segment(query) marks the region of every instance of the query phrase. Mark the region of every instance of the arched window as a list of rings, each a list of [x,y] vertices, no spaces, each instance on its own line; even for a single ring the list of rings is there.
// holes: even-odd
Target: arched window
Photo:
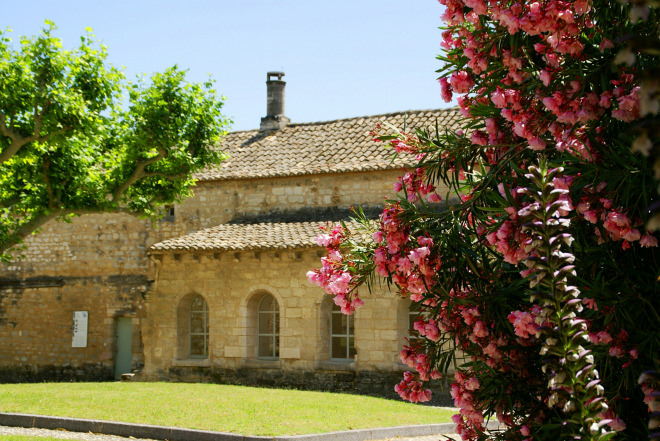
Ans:
[[[331,360],[351,360],[355,358],[356,352],[354,342],[354,315],[349,315],[343,314],[337,305],[333,305],[331,313]]]
[[[272,295],[266,294],[259,303],[258,308],[258,357],[261,358],[275,359],[279,357],[279,305]]]
[[[209,331],[208,306],[204,298],[197,294],[191,301],[189,313],[190,313],[189,344],[189,354],[190,358],[208,358]]]

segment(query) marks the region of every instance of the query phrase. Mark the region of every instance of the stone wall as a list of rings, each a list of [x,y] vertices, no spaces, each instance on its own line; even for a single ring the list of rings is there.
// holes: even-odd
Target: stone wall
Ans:
[[[306,272],[320,264],[321,249],[258,253],[250,252],[205,254],[168,254],[153,256],[158,262],[158,281],[147,303],[147,318],[143,326],[143,335],[145,346],[145,376],[162,375],[170,367],[214,366],[219,368],[236,369],[247,367],[299,370],[393,371],[402,369],[398,356],[404,338],[407,334],[407,302],[386,291],[375,289],[370,294],[366,288],[361,295],[366,305],[354,314],[356,361],[349,363],[330,361],[328,324],[332,298],[307,281]],[[189,294],[199,294],[208,302],[210,330],[209,356],[207,360],[186,360],[177,349],[177,336],[186,330],[177,329],[178,304]],[[279,303],[280,325],[280,358],[276,361],[258,359],[256,352],[256,323],[254,319],[255,299],[266,293],[272,295]]]
[[[133,216],[122,214],[104,215],[98,214],[76,218],[71,223],[49,222],[40,233],[28,238],[25,243],[24,258],[2,267],[0,275],[0,381],[24,381],[28,372],[33,380],[61,379],[74,380],[108,379],[112,377],[115,353],[115,321],[117,317],[131,317],[138,324],[144,297],[150,286],[149,266],[145,254],[149,244],[148,223]],[[87,311],[89,316],[86,348],[72,347],[73,315],[75,311]],[[135,368],[143,364],[139,326],[133,333],[133,361]]]
[[[25,240],[25,249],[16,253],[25,257],[9,265],[0,264],[0,381],[27,372],[51,372],[53,378],[76,378],[86,376],[80,370],[105,377],[114,364],[116,319],[129,316],[133,321],[133,368],[138,369],[148,360],[165,370],[174,359],[169,345],[176,334],[175,321],[156,330],[152,327],[143,332],[142,321],[153,320],[153,315],[145,316],[145,300],[150,296],[155,303],[150,310],[165,322],[175,317],[159,301],[174,302],[187,293],[197,291],[212,300],[217,329],[222,329],[223,339],[215,338],[212,349],[214,360],[223,360],[223,367],[240,368],[249,357],[246,347],[249,317],[232,315],[246,306],[247,299],[259,290],[271,292],[283,307],[282,357],[279,363],[286,369],[315,369],[320,357],[301,331],[317,327],[319,303],[324,296],[308,284],[304,273],[319,263],[319,255],[299,252],[202,256],[163,257],[163,262],[150,260],[146,253],[151,244],[239,218],[304,209],[382,205],[385,196],[392,196],[392,184],[401,171],[377,172],[200,182],[195,188],[195,195],[174,207],[174,214],[153,222],[125,214],[99,214],[76,217],[69,223],[50,221],[39,233]],[[360,314],[384,319],[366,330],[358,319],[356,327],[360,335],[358,365],[381,370],[393,370],[399,332],[391,328],[395,299],[377,296],[368,300],[369,305]],[[87,348],[71,348],[73,311],[89,311],[89,344]],[[155,281],[161,287],[152,292]]]

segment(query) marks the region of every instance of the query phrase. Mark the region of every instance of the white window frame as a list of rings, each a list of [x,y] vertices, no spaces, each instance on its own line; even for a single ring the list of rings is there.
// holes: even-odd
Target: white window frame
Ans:
[[[278,328],[280,317],[279,308],[279,304],[273,295],[267,294],[259,302],[257,309],[257,357],[260,359],[275,360],[279,359],[279,350],[280,346],[279,341],[280,337]],[[273,350],[271,354],[261,354],[261,346],[262,338],[267,338],[272,339],[273,345],[272,344]],[[262,320],[261,319],[262,314],[273,314],[272,327],[271,329],[262,330],[261,327]],[[272,304],[274,308],[270,310],[262,310],[262,306],[267,298],[272,298]]]
[[[356,352],[355,347],[354,322],[354,314],[348,315],[343,314],[337,305],[333,304],[331,309],[330,320],[330,361],[340,361],[345,362],[352,361],[356,358],[350,355],[352,348],[354,353]],[[346,340],[346,353],[344,357],[335,357],[333,353],[333,340],[336,338],[341,338]],[[333,318],[334,314],[345,315],[347,319],[346,326],[346,333],[336,333],[333,325],[334,321]],[[353,344],[351,347],[351,340]]]
[[[205,298],[201,295],[197,295],[191,300],[190,307],[189,344],[189,357],[192,359],[203,359],[208,358],[209,340],[209,335],[208,304]],[[193,337],[197,337],[202,335],[203,339],[203,354],[193,354]],[[196,314],[201,314],[202,318],[203,328],[203,332],[193,332],[192,326],[193,324],[193,319]],[[198,297],[202,299],[203,303],[202,309],[198,310],[193,309],[194,306]]]

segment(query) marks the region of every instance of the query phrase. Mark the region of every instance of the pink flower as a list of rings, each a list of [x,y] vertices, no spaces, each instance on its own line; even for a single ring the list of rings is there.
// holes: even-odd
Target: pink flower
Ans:
[[[551,80],[551,76],[549,72],[545,70],[541,70],[539,77],[539,78],[546,87],[550,84]]]
[[[472,133],[471,140],[471,142],[474,144],[483,146],[488,144],[488,135],[481,131],[477,130]]]
[[[625,122],[630,122],[639,118],[640,114],[640,100],[639,87],[635,87],[630,94],[617,98],[618,108],[617,110],[612,111],[612,116],[615,118]]]
[[[488,10],[487,9],[486,2],[483,0],[464,0],[465,5],[473,9],[473,10],[476,14],[483,15],[487,14]]]
[[[589,298],[583,298],[583,302],[586,307],[592,310],[597,311],[598,311],[598,307],[596,302],[595,299]]]
[[[608,352],[609,356],[617,358],[622,358],[625,354],[626,353],[622,346],[618,345],[613,345],[615,346],[611,346]]]
[[[328,234],[321,234],[316,237],[316,241],[318,245],[323,246],[327,246],[331,243],[332,239],[332,237]]]
[[[450,83],[454,91],[461,94],[468,93],[474,84],[474,82],[467,71],[461,70],[463,71],[454,72],[451,76]]]
[[[306,274],[306,275],[308,279],[312,284],[321,285],[320,282],[320,275],[318,272],[310,270]]]
[[[607,219],[612,221],[617,227],[628,227],[632,224],[630,220],[625,214],[614,211],[613,211],[608,214]]]
[[[503,356],[502,352],[498,347],[496,343],[491,341],[487,346],[483,347],[483,351],[484,355],[486,355],[495,360],[501,360]]]
[[[417,265],[421,265],[422,264],[424,259],[430,254],[430,250],[426,247],[419,247],[419,248],[412,250],[408,255],[409,259],[414,263]]]
[[[473,391],[477,390],[480,388],[480,384],[479,380],[475,377],[471,377],[465,382],[464,386],[466,390]]]
[[[442,201],[442,197],[436,193],[434,192],[432,193],[430,193],[428,197],[428,201],[432,203],[438,203]]]
[[[492,92],[490,96],[491,100],[496,107],[501,108],[505,108],[506,106],[506,101],[503,89],[502,89],[498,86],[494,92]]]
[[[430,401],[431,397],[431,391],[423,388],[423,383],[415,375],[410,372],[404,372],[404,380],[395,386],[395,391],[404,399],[413,402],[423,402]]]
[[[420,236],[417,239],[417,243],[421,246],[432,248],[434,243],[432,238],[424,236]]]
[[[584,218],[588,221],[593,224],[596,224],[598,221],[598,215],[596,211],[590,210],[592,211],[587,211],[583,213]]]
[[[423,335],[427,338],[432,341],[438,341],[440,334],[439,330],[436,324],[435,320],[430,320],[425,324],[423,333],[420,333]]]
[[[346,294],[349,290],[351,280],[351,276],[348,272],[343,272],[340,276],[335,278],[334,280],[329,283],[329,288],[333,294]]]
[[[530,141],[529,139],[529,145],[532,150],[539,151],[544,150],[546,147],[546,143],[541,138],[537,137],[533,137]]]
[[[486,326],[483,321],[477,321],[473,329],[473,335],[477,338],[484,338],[488,336],[489,334],[488,330]]]
[[[405,257],[401,257],[396,260],[397,270],[400,273],[405,275],[409,274],[412,269],[412,262],[406,258]]]
[[[581,15],[582,15],[588,12],[591,8],[590,1],[586,0],[578,0],[574,2],[573,6],[576,14]]]
[[[441,96],[443,100],[443,101],[448,103],[451,102],[453,95],[453,90],[447,79],[447,78],[444,77],[439,79],[439,81],[441,88]]]
[[[612,41],[608,39],[604,38],[600,44],[599,47],[600,52],[604,52],[606,49],[610,49],[614,48],[614,45]]]
[[[604,420],[611,420],[606,424],[613,430],[618,432],[626,429],[626,423],[618,417],[611,408],[606,411],[599,414],[599,417]]]
[[[535,322],[535,318],[530,312],[514,311],[509,314],[508,319],[513,325],[515,334],[519,337],[524,338],[537,337],[541,334]]]
[[[334,249],[330,249],[329,251],[328,249],[328,258],[332,261],[337,262],[341,262],[342,260],[342,256],[339,250]]]
[[[657,247],[658,243],[657,238],[656,238],[650,233],[649,233],[642,235],[639,241],[641,247]]]
[[[612,336],[607,332],[605,331],[601,331],[595,334],[590,334],[590,338],[593,344],[608,344],[612,342],[613,340]]]
[[[623,236],[626,241],[631,241],[629,242],[640,240],[641,235],[639,231],[640,230],[630,228],[625,230]]]

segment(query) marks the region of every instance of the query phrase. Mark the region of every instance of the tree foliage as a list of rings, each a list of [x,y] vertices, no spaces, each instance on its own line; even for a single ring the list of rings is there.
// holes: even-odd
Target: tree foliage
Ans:
[[[89,29],[77,48],[68,51],[54,35],[55,24],[48,22],[41,34],[32,38],[22,37],[16,48],[7,32],[0,31],[0,256],[5,260],[11,257],[7,251],[50,219],[68,220],[75,215],[94,212],[122,211],[153,216],[158,206],[176,201],[188,195],[193,182],[191,174],[222,160],[217,144],[228,122],[221,114],[222,99],[218,97],[210,81],[203,84],[186,83],[185,73],[175,66],[151,76],[150,81],[127,82],[121,71],[108,64],[106,48],[94,41]]]
[[[413,339],[401,352],[401,360],[413,369],[396,388],[403,398],[421,402],[431,398],[423,383],[446,373],[453,364],[456,370],[450,392],[460,412],[453,418],[463,439],[550,440],[642,439],[648,436],[647,425],[658,426],[658,389],[656,365],[660,352],[660,254],[652,230],[657,229],[659,159],[658,132],[660,105],[660,52],[658,4],[641,1],[632,3],[609,0],[552,0],[533,2],[510,0],[440,0],[445,7],[440,76],[441,94],[449,102],[455,94],[464,118],[462,130],[426,128],[409,134],[378,127],[375,135],[403,154],[414,154],[419,160],[418,170],[406,173],[395,185],[401,198],[389,201],[377,223],[362,218],[363,229],[372,232],[373,241],[364,241],[364,233],[337,226],[318,239],[329,250],[319,269],[307,273],[311,281],[323,287],[348,314],[362,306],[356,288],[380,275],[396,288],[400,295],[420,304],[422,311],[413,328],[424,339]],[[489,433],[484,422],[495,417],[503,429]],[[439,183],[451,189],[444,202],[437,204]],[[447,341],[466,356],[457,360]]]

